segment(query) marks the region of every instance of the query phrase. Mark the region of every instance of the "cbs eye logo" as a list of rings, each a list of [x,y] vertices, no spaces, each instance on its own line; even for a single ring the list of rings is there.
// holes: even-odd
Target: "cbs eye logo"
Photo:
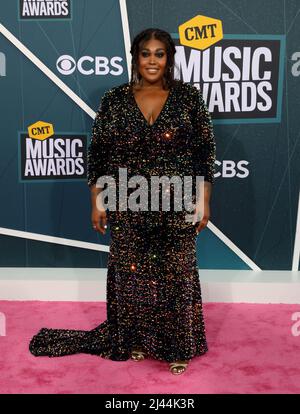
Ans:
[[[105,56],[97,56],[93,57],[89,56],[82,56],[76,61],[72,56],[68,55],[62,55],[57,59],[56,63],[56,67],[59,72],[64,75],[71,75],[76,69],[82,74],[86,76],[91,75],[105,75],[110,74],[115,76],[119,76],[123,73],[123,69],[122,65],[123,57],[115,56],[109,59]]]
[[[63,55],[59,57],[56,63],[56,67],[59,72],[64,75],[69,75],[73,73],[75,71],[76,67],[76,62],[73,57],[72,57],[68,55]]]

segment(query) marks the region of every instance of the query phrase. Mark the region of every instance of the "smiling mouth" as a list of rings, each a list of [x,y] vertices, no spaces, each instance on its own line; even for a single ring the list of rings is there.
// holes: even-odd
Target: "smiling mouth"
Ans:
[[[147,68],[149,69],[145,69],[150,73],[154,73],[158,72],[158,69],[151,68]]]

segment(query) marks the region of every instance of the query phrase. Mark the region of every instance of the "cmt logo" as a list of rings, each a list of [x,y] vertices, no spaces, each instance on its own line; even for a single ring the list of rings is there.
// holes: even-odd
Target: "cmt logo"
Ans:
[[[179,33],[180,43],[185,46],[188,46],[195,49],[204,50],[208,48],[219,41],[223,39],[223,31],[222,24],[221,20],[216,19],[208,17],[202,15],[198,15],[179,26]]]
[[[85,56],[81,57],[76,63],[75,59],[69,55],[63,55],[58,58],[56,63],[56,67],[59,72],[64,75],[71,75],[77,69],[81,74],[86,75],[105,75],[109,74],[117,76],[121,75],[123,72],[123,67],[117,63],[123,61],[122,57],[116,56],[112,57],[110,60],[104,56],[95,56],[97,57]]]
[[[54,134],[54,129],[52,124],[41,121],[39,121],[34,124],[28,127],[28,136],[33,139],[44,140],[48,138]]]
[[[0,52],[0,76],[2,77],[6,76],[6,57],[4,53]]]

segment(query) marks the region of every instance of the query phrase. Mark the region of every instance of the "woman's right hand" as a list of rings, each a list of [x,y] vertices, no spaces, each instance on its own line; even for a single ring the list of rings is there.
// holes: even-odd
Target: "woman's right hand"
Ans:
[[[96,207],[95,207],[93,208],[92,209],[91,217],[92,225],[94,230],[99,232],[104,235],[106,232],[106,227],[103,226],[107,226],[107,218],[106,211],[104,210],[100,210]]]

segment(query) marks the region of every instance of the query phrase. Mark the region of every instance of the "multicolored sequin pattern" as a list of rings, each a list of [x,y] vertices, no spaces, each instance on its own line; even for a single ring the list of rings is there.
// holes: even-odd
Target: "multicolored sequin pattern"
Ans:
[[[172,211],[108,211],[107,215],[110,227],[111,237],[107,276],[107,319],[91,331],[43,328],[30,341],[30,351],[37,356],[46,355],[50,357],[78,353],[89,353],[113,360],[126,360],[130,358],[131,350],[137,347],[142,348],[151,358],[171,362],[190,359],[203,354],[208,350],[202,308],[201,290],[196,259],[196,227],[186,222],[184,212]],[[149,124],[138,107],[128,83],[113,88],[105,93],[93,124],[91,141],[88,153],[88,185],[92,186],[100,175],[110,175],[117,177],[119,167],[127,168],[129,177],[138,173],[148,178],[152,175],[203,175],[208,182],[214,183],[215,142],[211,118],[200,93],[194,86],[178,81],[170,91],[167,101],[153,125]]]

